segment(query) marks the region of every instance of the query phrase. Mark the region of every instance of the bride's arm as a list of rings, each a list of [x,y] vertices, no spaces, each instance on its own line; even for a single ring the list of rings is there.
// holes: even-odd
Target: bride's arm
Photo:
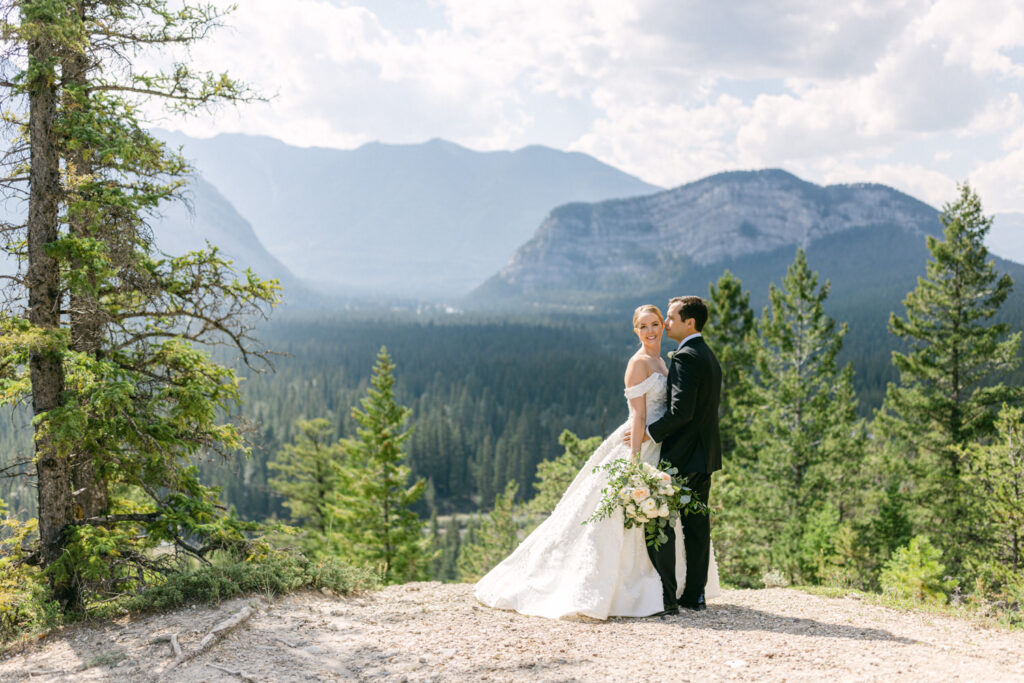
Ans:
[[[646,402],[645,395],[628,399],[631,412],[630,429],[630,451],[635,457],[638,452],[645,436],[646,426]],[[633,358],[628,363],[625,376],[625,388],[635,386],[649,377],[651,372],[646,363],[638,359]]]

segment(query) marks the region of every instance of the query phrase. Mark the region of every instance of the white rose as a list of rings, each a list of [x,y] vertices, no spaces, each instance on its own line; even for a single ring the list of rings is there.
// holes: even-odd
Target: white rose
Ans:
[[[646,486],[639,486],[632,491],[632,497],[637,503],[641,503],[650,496],[650,489]]]
[[[631,516],[635,516],[638,510],[637,505],[631,503],[626,506],[626,510],[627,514]]]
[[[646,515],[650,517],[655,516],[655,514],[658,510],[657,502],[651,498],[647,498],[640,503],[640,510]]]
[[[671,483],[671,475],[665,472],[660,472],[659,477],[662,482],[669,484]]]
[[[658,510],[658,515],[661,517],[669,517],[669,510],[667,504],[663,503]]]

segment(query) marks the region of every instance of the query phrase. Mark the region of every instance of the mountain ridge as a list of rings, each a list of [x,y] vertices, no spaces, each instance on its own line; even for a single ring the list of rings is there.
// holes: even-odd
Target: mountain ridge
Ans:
[[[170,144],[179,146],[201,174],[217,187],[250,223],[268,250],[304,279],[321,283],[325,288],[373,290],[381,294],[427,298],[452,298],[465,294],[500,267],[553,206],[576,200],[586,201],[643,194],[660,189],[579,152],[564,152],[535,144],[513,151],[478,152],[438,138],[409,146],[375,142],[350,150],[293,147],[273,138],[227,133],[203,140],[168,131],[154,131]]]
[[[939,232],[938,211],[913,197],[884,185],[870,183],[815,185],[779,168],[753,171],[728,171],[668,190],[639,197],[595,203],[576,203],[553,208],[532,239],[517,250],[508,264],[473,293],[469,299],[505,298],[543,299],[554,293],[609,293],[622,286],[640,290],[657,289],[657,281],[678,279],[681,273],[787,248],[807,247],[823,237],[862,227],[877,230],[898,229],[916,237]]]

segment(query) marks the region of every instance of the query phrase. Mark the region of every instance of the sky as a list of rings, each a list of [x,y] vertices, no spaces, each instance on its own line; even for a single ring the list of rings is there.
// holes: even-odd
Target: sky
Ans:
[[[987,212],[1024,211],[1024,3],[1020,0],[895,0],[824,2],[817,0],[385,0],[370,2],[332,0],[240,0],[224,26],[190,53],[197,65],[234,75],[271,97],[268,101],[187,119],[161,118],[157,123],[201,138],[226,131],[268,135],[295,145],[350,149],[371,141],[415,143],[438,137],[478,150],[516,149],[532,144],[584,152],[652,183],[671,188],[720,171],[779,167],[815,183],[882,182],[938,206],[956,198],[956,183],[967,181],[978,190]]]

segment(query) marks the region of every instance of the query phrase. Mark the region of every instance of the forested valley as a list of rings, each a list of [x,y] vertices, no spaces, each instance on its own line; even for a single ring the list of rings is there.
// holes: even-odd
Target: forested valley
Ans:
[[[355,434],[351,410],[365,393],[377,350],[385,345],[396,366],[396,398],[411,409],[413,432],[407,445],[407,462],[414,476],[428,480],[427,492],[416,508],[426,518],[433,509],[442,515],[488,508],[510,479],[517,482],[521,501],[532,496],[536,466],[563,452],[557,438],[565,428],[581,436],[606,436],[627,418],[627,406],[621,392],[625,362],[637,346],[626,311],[616,316],[573,313],[562,316],[508,316],[390,309],[340,312],[289,311],[286,307],[260,326],[256,336],[275,355],[254,370],[240,368],[242,402],[237,411],[253,452],[247,457],[239,452],[229,459],[207,456],[199,458],[204,481],[223,488],[224,499],[248,519],[259,520],[283,515],[282,501],[267,484],[267,465],[296,434],[298,419],[328,418],[339,438]],[[867,332],[845,346],[838,360],[853,362],[858,394],[876,399],[858,405],[865,417],[878,407],[887,383],[895,378],[890,355],[898,340],[884,332],[879,344],[877,316],[860,324]],[[24,456],[30,449],[27,412],[10,411],[0,427],[0,457]],[[34,496],[15,479],[0,480],[0,496],[29,517],[34,511]],[[235,365],[239,359],[227,352],[214,351],[218,360]]]

